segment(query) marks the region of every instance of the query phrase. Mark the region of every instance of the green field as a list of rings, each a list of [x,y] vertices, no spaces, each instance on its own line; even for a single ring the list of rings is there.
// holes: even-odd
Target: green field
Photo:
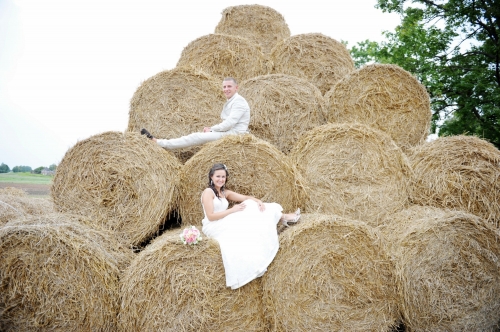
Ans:
[[[34,184],[43,184],[50,185],[52,182],[53,176],[37,174],[25,173],[16,173],[10,172],[12,173],[0,173],[0,183],[11,183]]]

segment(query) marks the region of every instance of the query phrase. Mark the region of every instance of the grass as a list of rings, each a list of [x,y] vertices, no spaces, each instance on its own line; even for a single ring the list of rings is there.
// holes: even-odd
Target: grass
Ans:
[[[27,173],[22,172],[16,173],[11,172],[9,173],[0,173],[0,182],[5,183],[12,183],[35,184],[43,184],[50,185],[52,182],[53,176],[37,174],[33,174],[26,172]]]

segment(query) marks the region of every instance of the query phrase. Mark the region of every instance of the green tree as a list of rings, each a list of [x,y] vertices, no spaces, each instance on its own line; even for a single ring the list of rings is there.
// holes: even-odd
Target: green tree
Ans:
[[[56,171],[57,167],[57,165],[56,164],[52,164],[49,166],[49,170],[54,171]]]
[[[41,166],[33,170],[33,173],[37,174],[41,174],[41,171],[46,168],[43,166]]]
[[[386,12],[395,12],[400,14],[402,18],[401,24],[392,32],[383,32],[387,40],[379,44],[368,40],[357,44],[351,49],[351,53],[358,67],[370,62],[391,63],[396,64],[414,74],[426,87],[430,95],[433,114],[433,133],[439,126],[439,135],[473,134],[487,139],[500,149],[500,0],[411,0],[378,0],[377,7]]]
[[[19,172],[31,172],[32,170],[33,169],[29,166],[16,166],[14,167],[13,167],[12,171],[16,173]]]
[[[10,170],[9,166],[3,163],[0,166],[0,173],[8,173]]]

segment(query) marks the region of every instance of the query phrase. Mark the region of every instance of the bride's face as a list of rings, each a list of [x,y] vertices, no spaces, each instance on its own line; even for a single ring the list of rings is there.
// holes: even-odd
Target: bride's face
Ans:
[[[226,181],[226,174],[225,170],[216,170],[211,178],[216,188],[220,189],[225,183]]]

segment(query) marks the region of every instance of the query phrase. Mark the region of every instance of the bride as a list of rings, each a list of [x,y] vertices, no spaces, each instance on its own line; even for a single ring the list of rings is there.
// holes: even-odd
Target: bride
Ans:
[[[202,230],[205,235],[218,241],[220,246],[226,277],[226,286],[236,289],[263,275],[274,258],[279,248],[279,243],[276,225],[280,221],[287,227],[289,222],[297,222],[300,217],[300,208],[295,213],[283,214],[281,205],[274,203],[265,203],[251,196],[246,196],[226,189],[226,183],[229,175],[225,164],[215,164],[208,173],[209,184],[202,194],[201,199],[205,217],[202,222],[203,226]],[[228,200],[242,202],[228,209]]]

